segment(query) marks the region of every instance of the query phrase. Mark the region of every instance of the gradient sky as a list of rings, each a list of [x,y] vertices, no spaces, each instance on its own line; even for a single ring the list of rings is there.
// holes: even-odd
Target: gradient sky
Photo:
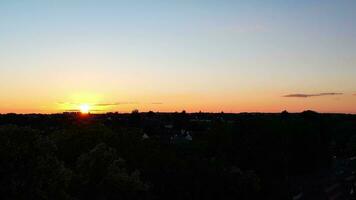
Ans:
[[[70,0],[52,1],[0,0],[0,113],[16,112],[21,113],[30,113],[35,112],[50,113],[77,109],[80,104],[89,103],[93,110],[126,112],[136,108],[142,111],[180,111],[184,109],[190,112],[198,111],[227,112],[279,112],[286,109],[293,112],[311,109],[321,112],[337,112],[356,113],[356,0],[271,0],[267,1],[209,0],[173,0],[109,1],[105,0],[89,1]]]

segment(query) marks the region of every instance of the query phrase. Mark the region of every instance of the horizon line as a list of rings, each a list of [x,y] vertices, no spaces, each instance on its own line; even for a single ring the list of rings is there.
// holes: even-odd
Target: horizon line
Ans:
[[[311,111],[315,112],[319,114],[335,114],[352,115],[356,115],[356,112],[321,112],[313,110],[307,110],[296,112],[289,112],[288,110],[284,110],[279,112],[259,112],[255,111],[241,112],[227,112],[223,111],[219,112],[211,112],[203,111],[193,112],[189,112],[184,110],[182,111],[170,111],[166,112],[154,111],[143,111],[138,113],[149,113],[149,112],[165,114],[180,113],[184,111],[188,114],[197,114],[201,113],[210,114],[280,114],[286,111],[287,112],[291,114],[300,114],[304,112]],[[11,114],[20,115],[55,115],[57,114],[76,113],[80,114],[81,112],[80,111],[76,112],[72,112],[64,111],[62,112],[54,112],[50,113],[40,112],[33,112],[25,113],[13,112],[1,113],[0,111],[0,115],[7,115]],[[109,112],[90,112],[86,114],[96,115],[111,114],[113,113],[116,114],[130,114],[133,112],[127,112],[111,111]]]

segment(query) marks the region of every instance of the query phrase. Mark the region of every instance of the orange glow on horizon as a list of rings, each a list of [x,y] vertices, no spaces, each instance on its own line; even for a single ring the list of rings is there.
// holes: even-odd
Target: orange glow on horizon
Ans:
[[[178,93],[168,94],[156,94],[148,93],[143,95],[119,93],[121,94],[90,92],[72,92],[76,95],[53,95],[53,98],[42,98],[37,100],[25,101],[16,98],[0,99],[0,113],[60,113],[64,112],[99,113],[113,112],[128,113],[137,108],[140,112],[146,112],[150,111],[159,112],[178,112],[185,110],[188,112],[222,112],[229,113],[252,112],[272,112],[277,113],[286,110],[290,112],[301,112],[305,110],[314,110],[318,112],[356,113],[355,106],[355,96],[346,94],[338,96],[326,97],[296,98],[288,98],[282,97],[285,92],[275,92],[251,94],[246,92],[237,93],[240,95],[232,94],[223,94],[219,95],[211,94]],[[222,96],[227,97],[229,98],[222,98]]]

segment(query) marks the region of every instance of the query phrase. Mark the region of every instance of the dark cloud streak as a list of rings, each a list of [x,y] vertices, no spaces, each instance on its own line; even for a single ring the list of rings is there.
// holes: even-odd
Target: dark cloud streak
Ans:
[[[283,96],[283,97],[292,98],[307,98],[314,97],[329,96],[343,95],[343,93],[320,93],[316,94],[291,94]]]
[[[157,105],[162,105],[164,103],[160,102],[153,102],[150,104]]]
[[[64,112],[81,112],[81,110],[79,109],[71,109],[67,110],[64,110]],[[101,112],[105,110],[94,109],[93,111],[91,108],[90,112]]]
[[[90,104],[88,105],[99,107],[113,106],[122,105],[137,104],[139,103],[136,102],[118,102],[114,103],[104,103]],[[77,106],[81,105],[80,103],[64,102],[58,102],[58,104],[67,104],[75,106]]]

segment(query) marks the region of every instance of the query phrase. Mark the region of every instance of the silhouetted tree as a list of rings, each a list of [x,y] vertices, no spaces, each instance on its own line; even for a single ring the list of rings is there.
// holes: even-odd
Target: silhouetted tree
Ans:
[[[139,171],[129,172],[126,168],[125,161],[117,156],[115,149],[108,147],[105,143],[100,143],[89,152],[80,156],[77,162],[76,170],[80,192],[79,194],[79,198],[84,199],[137,199],[144,198],[147,190],[148,186],[141,181]]]
[[[69,198],[66,189],[71,178],[71,171],[64,167],[63,163],[58,160],[55,155],[56,147],[47,137],[41,136],[39,132],[28,128],[21,128],[13,126],[0,127],[0,191],[1,199],[64,199]]]

